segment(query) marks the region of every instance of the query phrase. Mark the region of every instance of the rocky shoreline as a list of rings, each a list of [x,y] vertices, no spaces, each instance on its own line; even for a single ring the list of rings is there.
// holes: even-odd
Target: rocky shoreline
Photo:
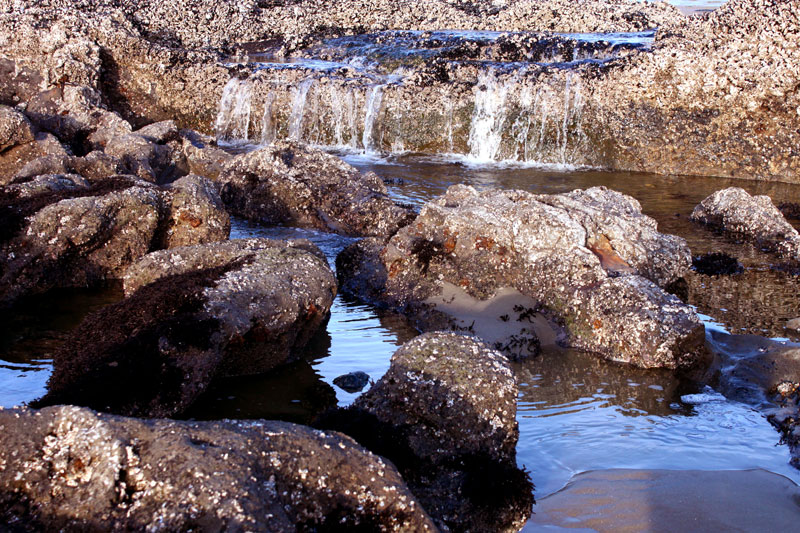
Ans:
[[[463,531],[516,531],[530,518],[533,482],[517,464],[517,380],[510,361],[537,355],[542,345],[559,344],[621,364],[672,371],[687,379],[760,394],[771,420],[800,457],[800,384],[795,349],[774,348],[741,362],[713,360],[726,349],[708,333],[688,298],[709,295],[703,276],[739,275],[740,264],[726,257],[693,258],[685,239],[660,232],[636,199],[600,186],[552,195],[455,185],[417,211],[392,199],[384,182],[375,173],[365,173],[311,144],[339,136],[344,118],[304,117],[308,72],[275,64],[255,68],[249,55],[270,50],[272,59],[299,60],[311,49],[339,60],[328,39],[374,32],[376,42],[418,32],[434,55],[404,69],[404,83],[377,83],[373,73],[343,68],[313,78],[340,108],[363,106],[364,123],[349,130],[366,151],[385,152],[395,145],[432,154],[480,145],[492,136],[475,139],[475,121],[489,123],[496,94],[509,101],[555,94],[562,113],[523,131],[541,130],[540,145],[587,154],[584,162],[616,169],[723,176],[800,183],[800,102],[798,92],[800,11],[793,3],[774,0],[734,0],[710,14],[687,18],[668,4],[609,0],[522,2],[424,0],[410,4],[376,0],[363,12],[360,2],[169,0],[165,2],[0,0],[0,306],[13,310],[24,299],[56,289],[124,284],[125,299],[87,316],[56,352],[47,394],[27,407],[0,410],[0,517],[13,531],[131,529]],[[271,421],[179,422],[168,418],[181,416],[219,378],[263,374],[302,358],[304,348],[323,332],[338,292],[404,315],[424,333],[396,350],[387,373],[347,408],[328,410],[310,427]],[[800,270],[800,235],[769,198],[729,187],[710,196],[695,209],[691,220],[773,254],[781,269]],[[232,215],[266,226],[292,226],[360,238],[337,255],[335,274],[324,253],[308,240],[230,239]],[[497,339],[459,321],[447,305],[460,296],[484,303],[510,295],[518,329]],[[556,33],[656,30],[652,45],[589,44]],[[511,32],[488,40],[457,36],[443,45],[433,31],[442,28]],[[528,72],[486,74],[480,61],[537,64]],[[225,143],[251,139],[252,129],[273,137],[256,149]],[[492,310],[495,331],[511,319]],[[493,157],[506,150],[497,127]],[[367,384],[354,372],[355,392]]]

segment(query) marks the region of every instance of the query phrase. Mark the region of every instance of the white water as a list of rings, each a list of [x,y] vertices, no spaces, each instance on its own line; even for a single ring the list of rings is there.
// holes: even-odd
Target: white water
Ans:
[[[509,85],[498,80],[496,75],[491,71],[483,71],[479,75],[477,84],[474,89],[474,107],[469,138],[470,158],[477,162],[494,162],[498,160],[501,146],[503,129],[506,121],[507,107],[506,102]]]
[[[369,90],[365,110],[364,126],[362,140],[362,145],[365,153],[370,154],[374,154],[380,151],[375,139],[376,135],[375,130],[376,120],[379,114],[383,98],[383,85],[376,85]]]
[[[289,118],[289,123],[288,136],[290,140],[303,140],[303,121],[308,94],[314,82],[314,78],[303,81],[295,90],[295,94],[293,102],[291,114]]]
[[[228,141],[246,141],[250,138],[248,131],[250,127],[252,83],[248,80],[241,80],[233,77],[225,86],[221,99],[217,118],[215,124],[215,134],[219,140]]]

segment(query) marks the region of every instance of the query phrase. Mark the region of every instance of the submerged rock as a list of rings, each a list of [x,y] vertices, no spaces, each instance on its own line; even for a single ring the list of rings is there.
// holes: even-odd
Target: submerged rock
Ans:
[[[697,273],[705,275],[729,275],[739,273],[743,271],[743,267],[736,258],[721,252],[713,252],[692,258],[692,266]]]
[[[370,379],[369,375],[362,371],[357,371],[339,376],[333,380],[333,383],[345,391],[351,393],[360,392],[368,384]]]
[[[15,531],[68,530],[236,530],[272,532],[318,530],[435,531],[434,526],[393,466],[344,436],[283,422],[259,421],[183,422],[164,420],[143,420],[98,414],[87,409],[66,406],[34,410],[24,409],[0,410],[0,520]]]
[[[751,196],[741,188],[733,187],[715,192],[700,203],[691,214],[692,220],[727,232],[735,237],[742,238],[755,243],[759,246],[775,253],[783,259],[794,262],[800,261],[800,235],[767,196]]]
[[[691,255],[683,239],[658,233],[654,220],[642,214],[638,201],[601,187],[559,195],[535,195],[520,191],[489,191],[480,193],[467,186],[452,186],[445,195],[425,205],[416,220],[385,243],[375,240],[361,241],[344,250],[337,259],[337,272],[342,290],[415,316],[424,328],[431,315],[431,298],[441,296],[445,282],[458,287],[482,301],[495,295],[502,288],[513,288],[539,304],[531,313],[541,313],[562,332],[562,343],[598,353],[606,358],[643,367],[691,368],[704,362],[703,327],[693,310],[662,289],[683,277],[690,265]]]
[[[267,224],[289,224],[326,230],[349,235],[372,236],[389,236],[411,221],[413,215],[410,211],[395,204],[389,197],[386,187],[374,173],[361,175],[357,170],[338,158],[307,146],[289,142],[281,142],[235,158],[228,163],[218,179],[222,186],[222,196],[231,213]]]
[[[48,385],[48,393],[38,405],[68,403],[131,416],[172,416],[185,410],[216,376],[258,374],[295,359],[327,317],[336,292],[335,279],[324,259],[303,249],[314,246],[307,243],[290,244],[260,239],[175,248],[149,254],[130,267],[124,284],[129,298],[87,316],[54,356],[54,370]]]

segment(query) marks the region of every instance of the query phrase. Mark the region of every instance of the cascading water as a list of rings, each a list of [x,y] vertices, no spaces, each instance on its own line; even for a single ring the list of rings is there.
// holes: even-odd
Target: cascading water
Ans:
[[[314,82],[314,79],[307,79],[302,82],[296,90],[289,122],[288,136],[290,140],[301,140],[303,137],[303,121],[308,94]]]
[[[251,106],[252,84],[249,80],[241,80],[237,78],[231,78],[224,88],[215,125],[215,133],[218,139],[225,141],[247,141],[249,137],[249,130],[251,114]]]
[[[375,137],[376,137],[375,128],[376,120],[380,112],[381,105],[383,98],[383,85],[376,85],[369,90],[365,108],[364,131],[363,129],[362,143],[365,153],[370,154],[378,153],[378,148]]]
[[[582,125],[586,94],[582,80],[585,73],[620,54],[640,53],[653,33],[608,36],[588,35],[551,36],[523,35],[524,55],[514,55],[514,44],[497,43],[503,36],[484,32],[445,32],[432,36],[389,31],[384,34],[350,36],[301,52],[308,55],[282,63],[254,63],[251,81],[232,79],[224,89],[215,128],[221,141],[256,139],[264,144],[283,139],[299,140],[326,148],[376,154],[383,151],[448,154],[473,163],[513,163],[535,165],[581,166],[599,164]],[[478,60],[451,59],[466,41],[483,50]],[[250,108],[262,114],[260,127],[251,124]]]

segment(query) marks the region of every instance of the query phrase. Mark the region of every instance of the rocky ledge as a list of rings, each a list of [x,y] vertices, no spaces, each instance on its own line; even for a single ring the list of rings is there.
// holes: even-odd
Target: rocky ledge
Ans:
[[[453,185],[445,195],[425,205],[416,220],[385,243],[376,239],[358,242],[343,251],[336,260],[341,291],[410,314],[424,327],[442,327],[432,298],[441,295],[447,282],[484,301],[503,288],[513,288],[534,301],[530,314],[542,314],[559,330],[561,343],[598,353],[605,358],[644,367],[687,369],[704,364],[704,328],[693,310],[664,289],[678,281],[691,265],[691,256],[684,239],[658,233],[655,221],[642,214],[637,200],[601,187],[559,195],[535,195],[521,191],[489,191],[480,193],[469,186]]]
[[[37,405],[73,404],[130,416],[172,416],[185,410],[217,376],[263,373],[296,357],[327,318],[336,291],[335,279],[320,251],[308,242],[287,243],[257,239],[176,248],[147,255],[130,268],[124,284],[129,297],[88,316],[54,356],[54,370],[48,385],[48,394]]]

